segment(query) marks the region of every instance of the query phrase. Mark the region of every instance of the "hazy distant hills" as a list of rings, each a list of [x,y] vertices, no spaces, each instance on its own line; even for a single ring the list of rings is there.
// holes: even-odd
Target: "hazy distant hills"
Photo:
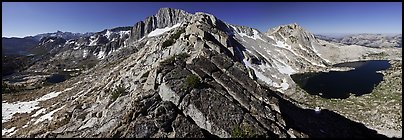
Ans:
[[[316,35],[317,38],[328,41],[331,41],[344,44],[351,45],[357,45],[369,47],[377,47],[375,48],[384,47],[402,47],[402,34],[391,35],[385,34],[354,34],[350,35],[346,35],[338,37],[333,37],[329,35]]]
[[[32,47],[38,44],[38,40],[34,39],[33,37],[17,38],[4,38],[3,36],[2,41],[2,48],[3,54],[7,55],[14,54],[25,54],[27,49]]]
[[[2,46],[3,54],[8,55],[16,55],[14,54],[23,55],[28,55],[29,53],[29,49],[35,46],[37,46],[44,37],[57,37],[62,38],[66,40],[79,38],[83,36],[89,36],[93,34],[94,33],[75,33],[58,31],[57,32],[51,33],[46,33],[40,34],[33,36],[28,36],[23,38],[13,37],[10,38],[6,37],[2,37]]]

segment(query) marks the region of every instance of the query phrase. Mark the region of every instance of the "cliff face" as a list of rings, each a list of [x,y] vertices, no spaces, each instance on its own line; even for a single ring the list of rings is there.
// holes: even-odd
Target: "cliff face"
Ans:
[[[152,31],[158,28],[162,28],[174,26],[174,25],[190,19],[192,15],[182,10],[169,8],[161,8],[157,13],[156,15],[148,17],[143,21],[140,21],[136,23],[133,27],[131,31],[132,39],[136,40],[140,39]]]
[[[23,95],[24,99],[17,101],[8,95],[6,99],[2,122],[6,137],[166,137],[264,137],[268,138],[311,137],[381,137],[374,131],[368,129],[361,124],[355,123],[333,112],[326,110],[319,112],[312,110],[299,108],[287,97],[280,92],[272,89],[274,85],[266,84],[265,78],[257,73],[265,73],[283,78],[290,74],[280,69],[295,63],[298,58],[303,59],[304,56],[294,55],[289,61],[283,60],[279,57],[298,52],[290,48],[297,42],[301,42],[303,50],[308,47],[304,42],[315,39],[309,38],[305,41],[299,41],[308,35],[302,35],[295,33],[278,37],[272,33],[273,39],[251,28],[227,24],[212,15],[204,13],[189,14],[181,10],[167,8],[163,8],[155,15],[135,24],[130,33],[113,53],[108,53],[101,58],[95,67],[84,71],[78,76],[59,84],[42,88]],[[282,47],[273,43],[291,35],[298,36],[292,45],[288,44]],[[267,48],[271,51],[280,51],[276,54],[260,54],[259,48]],[[111,43],[112,38],[102,35],[94,36],[92,40],[98,40],[102,37],[108,41],[99,44]],[[318,60],[319,66],[308,63],[303,63],[315,67],[322,67],[322,59],[314,54],[311,59]],[[94,49],[101,49],[105,45],[94,45]],[[32,108],[25,109],[23,105],[28,105]],[[25,110],[12,110],[19,107]],[[245,44],[254,44],[253,48]],[[146,36],[152,32],[153,36]]]

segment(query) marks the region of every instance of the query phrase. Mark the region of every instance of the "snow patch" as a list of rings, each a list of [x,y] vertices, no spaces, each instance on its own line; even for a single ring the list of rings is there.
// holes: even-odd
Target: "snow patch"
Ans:
[[[32,111],[36,109],[38,109],[41,107],[35,107],[40,103],[36,101],[28,101],[30,102],[26,102],[8,103],[2,103],[2,123],[6,122],[10,120],[14,114],[19,113],[29,113]]]
[[[288,84],[285,82],[281,83],[280,87],[281,85],[281,90],[285,90],[289,88],[289,84]]]
[[[86,58],[88,54],[88,50],[84,49],[86,50],[83,50],[83,58]]]
[[[274,62],[279,72],[283,74],[286,74],[290,75],[296,72],[292,67],[288,65],[284,62],[279,60],[276,60],[283,64],[283,65],[282,67],[279,63],[275,62]],[[262,56],[268,61],[271,59],[268,58],[264,55],[257,51],[255,52],[259,53]],[[252,48],[254,48],[253,45]],[[266,66],[269,67],[271,66]]]
[[[97,45],[98,38],[95,38],[95,36],[91,36],[90,38],[90,42],[89,46],[93,46]]]
[[[285,74],[291,75],[291,74],[295,73],[295,70],[293,69],[288,65],[283,66],[277,65],[277,68],[280,73]]]
[[[267,42],[259,36],[259,32],[257,30],[253,29],[253,34],[254,34],[253,38],[256,40],[259,39],[265,42]]]
[[[299,54],[298,54],[292,50],[291,46],[287,44],[284,42],[280,41],[276,41],[277,44],[274,46],[277,46],[281,48],[286,49],[288,50],[296,56],[300,57],[304,59],[310,63],[317,66],[324,67],[326,67],[322,64],[318,64],[313,62],[307,58]],[[299,47],[303,50],[307,52],[308,52],[308,50],[304,48],[302,48],[304,47],[300,45],[302,44],[298,44]],[[316,53],[319,57],[320,57],[318,53]],[[287,56],[285,55],[284,55],[285,57]]]
[[[21,128],[25,128],[28,127],[28,124],[26,124]]]
[[[104,36],[108,38],[109,39],[113,32],[112,32],[109,30],[107,30]]]
[[[120,31],[119,33],[121,38],[122,37],[125,35],[129,35],[130,34],[130,30],[126,31]]]
[[[255,40],[259,39],[265,42],[266,42],[266,41],[262,39],[259,35],[259,32],[257,30],[253,29],[253,36],[252,37],[247,35],[246,33],[237,33],[241,36],[244,37],[244,36]]]
[[[14,132],[14,131],[16,127],[13,127],[9,129],[2,129],[2,135],[4,135],[8,133]],[[10,135],[10,134],[9,133],[9,135]]]
[[[34,124],[36,124],[45,120],[50,120],[54,117],[51,116],[56,112],[62,109],[64,106],[61,107],[50,112],[40,117]]]
[[[63,92],[50,92],[52,93],[47,94],[36,100],[37,101],[43,101],[56,97]]]
[[[253,69],[256,76],[258,78],[263,81],[267,83],[272,83],[272,80],[264,75],[259,71],[257,71],[253,66],[252,68],[252,64],[248,61],[245,59],[243,59],[243,61],[246,67],[250,67],[249,68]]]
[[[74,44],[76,42],[73,40],[68,40],[68,41],[64,43],[67,45]]]
[[[97,55],[98,60],[99,59],[102,59],[104,57],[105,53],[105,52],[101,50]]]
[[[79,71],[81,69],[76,68],[78,69],[63,69],[63,71],[71,72],[72,71]]]
[[[23,102],[7,103],[2,103],[2,123],[6,122],[12,119],[13,115],[17,113],[30,113],[34,110],[41,108],[36,105],[38,105],[40,101],[45,101],[55,97],[59,95],[60,93],[73,89],[73,86],[72,88],[68,88],[62,91],[58,92],[52,92],[41,97],[40,98],[33,101]]]
[[[164,33],[180,26],[181,24],[179,23],[177,24],[176,24],[171,27],[167,27],[160,29],[159,28],[154,30],[147,35],[147,37],[159,36],[160,35]]]
[[[248,67],[254,70],[255,76],[259,79],[268,84],[274,87],[278,87],[280,86],[276,83],[272,81],[273,80],[269,78],[259,71],[253,67],[251,63],[245,59],[243,59],[243,61],[246,67]],[[261,68],[261,65],[260,66]]]
[[[38,110],[36,113],[31,116],[32,117],[36,117],[37,116],[46,110],[47,109],[41,108],[43,109]]]
[[[291,50],[291,47],[289,45],[282,41],[276,41],[277,44],[275,46],[286,49]]]
[[[273,40],[274,40],[276,39],[272,36],[267,36]]]
[[[310,53],[310,52],[306,49],[300,44],[298,44],[299,48],[305,51],[305,52]]]

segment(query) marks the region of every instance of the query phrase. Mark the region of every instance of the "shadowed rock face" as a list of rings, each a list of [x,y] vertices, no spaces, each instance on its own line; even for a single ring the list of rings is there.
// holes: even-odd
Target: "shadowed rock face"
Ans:
[[[281,112],[283,112],[282,117],[286,120],[286,125],[308,135],[308,137],[315,138],[331,138],[329,137],[338,138],[387,138],[386,136],[379,134],[374,130],[369,129],[364,125],[360,123],[355,122],[344,117],[332,111],[325,109],[318,112],[309,109],[305,109],[299,108],[289,102],[285,100],[281,99],[279,103]]]
[[[10,137],[128,137],[145,138],[220,137],[261,137],[265,138],[320,137],[371,137],[379,135],[363,126],[329,111],[324,110],[319,114],[314,114],[313,110],[301,109],[280,93],[260,84],[249,76],[252,71],[242,62],[248,48],[235,33],[264,36],[247,27],[234,28],[217,19],[212,15],[201,13],[189,14],[181,10],[166,8],[162,8],[156,15],[136,24],[131,31],[131,35],[128,39],[131,43],[112,54],[107,56],[93,68],[74,78],[68,80],[51,88],[40,89],[34,92],[49,92],[61,88],[72,88],[59,96],[44,102],[47,106],[40,106],[47,109],[46,113],[56,108],[63,107],[53,114],[53,118],[43,123],[31,125],[24,128],[18,125],[18,131]],[[179,27],[171,30],[159,36],[138,40],[154,29],[168,27],[182,22]],[[23,125],[22,120],[30,122],[32,112],[20,119],[14,119],[10,121]],[[163,42],[172,38],[179,33],[171,45],[162,47]],[[117,86],[122,86],[125,92],[117,92]]]

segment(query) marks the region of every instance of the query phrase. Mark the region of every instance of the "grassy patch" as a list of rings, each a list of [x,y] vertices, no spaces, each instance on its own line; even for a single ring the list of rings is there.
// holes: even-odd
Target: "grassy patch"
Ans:
[[[175,55],[176,59],[180,60],[184,60],[191,55],[184,53],[180,53],[182,54]]]
[[[161,62],[162,65],[169,65],[173,64],[176,60],[181,60],[181,61],[186,59],[186,58],[190,56],[191,55],[184,53],[180,53],[182,54],[175,55]]]
[[[162,45],[162,48],[166,48],[174,44],[175,41],[170,39],[169,39],[165,41],[164,41]]]
[[[151,71],[147,71],[147,72],[143,74],[140,78],[148,77],[148,76],[150,72]]]
[[[164,61],[161,62],[162,65],[168,65],[173,64],[175,60],[175,56],[173,56],[169,58],[164,60]]]
[[[25,90],[25,86],[21,85],[11,85],[7,84],[4,82],[2,82],[2,91],[3,95],[5,93],[13,93],[23,91]]]
[[[179,38],[182,33],[185,33],[185,28],[183,28],[181,29],[175,33],[175,34],[170,37],[170,39],[171,39],[175,40]]]
[[[192,74],[190,76],[189,74],[186,78],[185,85],[186,88],[194,88],[198,87],[201,83],[200,79],[196,75]]]
[[[126,88],[123,87],[123,86],[119,86],[115,88],[111,93],[111,99],[114,101],[119,97],[123,95],[127,94]]]
[[[256,138],[257,136],[257,134],[250,129],[252,128],[246,127],[242,127],[242,128],[238,126],[237,126],[235,127],[234,127],[231,133],[232,138]]]
[[[185,28],[183,28],[181,29],[171,36],[170,37],[169,39],[163,42],[162,47],[162,48],[166,48],[174,44],[175,43],[175,39],[176,41],[180,36],[182,33],[185,33]]]

